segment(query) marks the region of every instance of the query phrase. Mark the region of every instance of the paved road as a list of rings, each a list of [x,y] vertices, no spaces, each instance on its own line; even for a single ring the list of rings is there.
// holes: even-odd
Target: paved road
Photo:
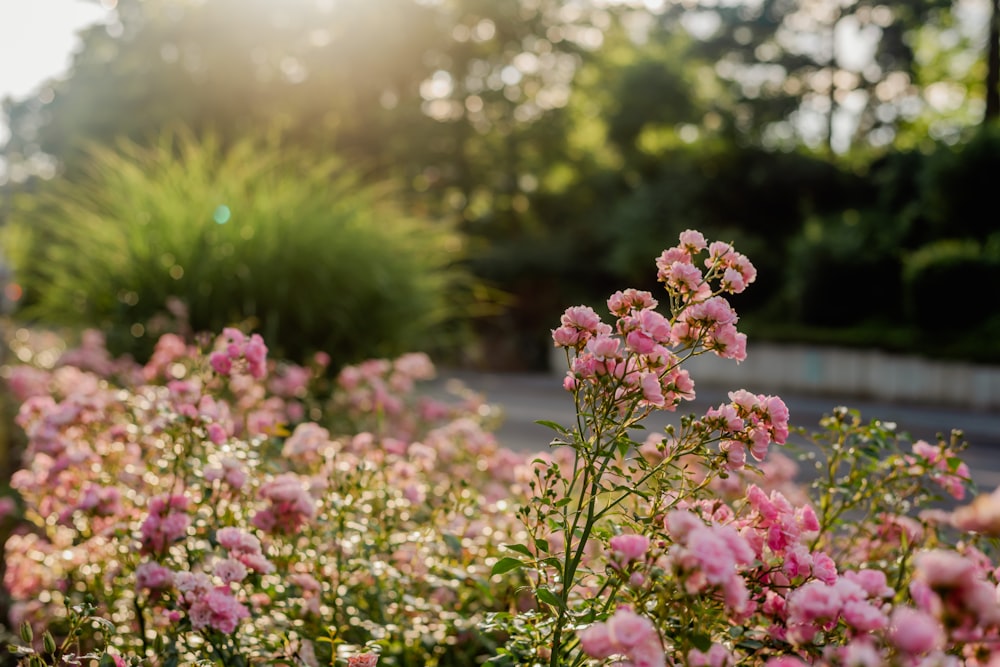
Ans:
[[[1000,485],[1000,413],[869,401],[844,397],[823,397],[781,394],[788,407],[792,424],[810,429],[818,427],[819,419],[837,405],[858,409],[865,420],[876,419],[897,424],[897,429],[913,437],[934,442],[938,434],[948,434],[953,429],[961,429],[970,445],[964,457],[970,468],[977,487],[982,491],[991,491]],[[458,380],[471,389],[484,394],[489,403],[499,406],[504,418],[496,434],[503,445],[518,450],[545,449],[552,437],[552,430],[534,423],[543,419],[569,424],[574,415],[570,397],[561,387],[560,377],[550,374],[486,373],[447,370],[442,372],[442,381],[449,378]],[[660,431],[667,423],[676,423],[680,414],[703,412],[706,408],[727,401],[727,389],[698,386],[697,398],[683,413],[662,413],[649,418],[646,425],[650,432]]]

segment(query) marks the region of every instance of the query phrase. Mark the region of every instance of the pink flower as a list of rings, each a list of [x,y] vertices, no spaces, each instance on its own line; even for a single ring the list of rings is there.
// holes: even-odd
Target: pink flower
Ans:
[[[844,621],[855,629],[862,632],[870,632],[886,628],[888,621],[886,615],[878,608],[866,601],[851,600],[845,603],[841,611]]]
[[[246,578],[247,574],[247,567],[240,561],[234,558],[227,558],[217,562],[214,567],[214,573],[225,583],[230,583],[239,582]]]
[[[817,552],[813,554],[813,561],[812,572],[814,577],[823,582],[829,585],[833,585],[837,580],[837,574],[836,565],[830,556],[823,552]]]
[[[867,569],[853,571],[850,570],[843,573],[842,578],[852,581],[860,586],[869,597],[886,598],[891,598],[894,594],[894,590],[887,585],[887,581],[885,573],[881,570]]]
[[[687,664],[691,667],[728,667],[735,664],[735,657],[722,645],[714,642],[707,653],[694,648],[689,652]]]
[[[643,397],[643,400],[651,405],[659,407],[663,407],[666,403],[659,377],[654,373],[645,372],[640,375],[640,380]]]
[[[688,536],[686,545],[699,565],[698,569],[703,573],[709,584],[718,585],[725,583],[735,572],[736,560],[728,543],[721,535],[707,527],[703,527],[692,531]]]
[[[692,252],[700,252],[706,248],[706,240],[700,231],[688,229],[681,232],[679,236],[679,245]]]
[[[225,634],[232,634],[238,626],[240,620],[249,617],[249,612],[245,606],[237,601],[228,591],[217,589],[213,589],[195,597],[187,610],[194,629],[202,629],[206,627],[211,627]]]
[[[607,335],[599,335],[588,341],[586,348],[597,360],[602,361],[609,359],[618,359],[622,357],[620,346],[620,340]]]
[[[214,371],[220,375],[227,376],[232,372],[232,361],[228,355],[223,351],[215,351],[210,356],[209,361]]]
[[[943,629],[938,621],[925,612],[907,607],[899,607],[894,610],[891,616],[888,635],[889,641],[901,651],[911,655],[923,654],[943,647],[945,639]]]
[[[666,661],[659,635],[650,619],[637,614],[627,607],[621,607],[604,623],[597,623],[579,632],[581,647],[586,654],[595,658],[602,659],[618,654],[626,656],[635,667],[665,667]]]
[[[615,292],[608,300],[607,304],[610,312],[615,315],[621,317],[627,315],[632,311],[646,310],[655,308],[658,304],[657,302],[649,292],[632,289],[626,289],[628,290]]]
[[[563,326],[556,329],[552,330],[552,336],[554,343],[557,347],[575,347],[580,343],[583,338],[579,329],[571,326]]]
[[[561,317],[561,321],[564,326],[572,327],[592,334],[596,334],[601,321],[597,313],[591,307],[582,305],[568,308]]]
[[[601,659],[607,658],[614,654],[618,649],[617,645],[613,642],[610,634],[607,625],[603,623],[598,623],[590,626],[579,632],[580,646],[584,653],[594,658]]]
[[[649,547],[650,542],[649,538],[643,535],[633,534],[624,534],[612,537],[609,542],[609,546],[613,556],[619,563],[624,564],[639,560],[644,559]]]
[[[745,290],[746,284],[742,274],[734,268],[726,268],[722,280],[722,287],[727,291],[733,293],[740,293]]]
[[[660,272],[660,279],[665,281],[669,286],[674,287],[682,292],[696,292],[702,284],[704,280],[701,270],[691,264],[679,261],[673,263],[667,270]]]
[[[147,561],[137,566],[135,572],[137,588],[154,590],[168,588],[173,582],[174,572],[168,568],[154,561]]]
[[[788,618],[790,624],[807,624],[816,621],[832,621],[838,617],[842,604],[841,596],[836,588],[820,581],[813,580],[794,590],[787,597]]]
[[[1000,486],[990,494],[982,494],[976,497],[971,504],[960,507],[953,512],[952,521],[955,526],[963,530],[981,533],[992,536],[1000,536]]]
[[[956,552],[943,549],[935,549],[918,553],[914,561],[915,568],[914,579],[924,582],[932,589],[945,589],[965,586],[971,583],[976,577],[975,563]]]
[[[349,656],[347,660],[348,667],[376,667],[379,657],[377,653],[367,652],[351,656]]]

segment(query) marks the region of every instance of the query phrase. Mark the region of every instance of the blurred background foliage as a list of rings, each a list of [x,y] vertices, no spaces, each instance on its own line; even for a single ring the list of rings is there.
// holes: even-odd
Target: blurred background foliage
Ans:
[[[116,0],[109,22],[86,29],[69,75],[25,99],[3,101],[11,136],[0,151],[4,247],[16,271],[18,315],[34,321],[103,326],[119,334],[114,344],[141,356],[148,347],[149,323],[175,296],[187,304],[194,328],[244,321],[296,356],[331,344],[350,358],[415,348],[463,350],[453,360],[499,369],[540,369],[547,360],[547,334],[563,308],[626,286],[653,288],[652,259],[686,227],[736,243],[760,268],[758,283],[735,303],[751,336],[883,349],[1000,363],[1000,302],[989,295],[1000,264],[1000,221],[993,184],[1000,169],[998,0],[841,1],[583,0]],[[231,208],[232,222],[220,224],[213,218],[219,205]]]

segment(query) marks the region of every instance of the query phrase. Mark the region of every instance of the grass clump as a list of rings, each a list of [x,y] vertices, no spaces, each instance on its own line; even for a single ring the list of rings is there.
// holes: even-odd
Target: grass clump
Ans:
[[[164,327],[157,324],[180,303],[192,331],[213,331],[236,324],[260,332],[279,353],[294,359],[322,349],[330,354],[335,365],[415,349],[434,350],[458,321],[471,284],[460,266],[464,242],[450,224],[407,216],[395,201],[390,186],[364,184],[359,174],[334,157],[322,158],[249,138],[224,149],[213,137],[199,139],[185,132],[168,132],[151,148],[121,141],[115,150],[91,147],[89,168],[82,179],[61,181],[20,201],[5,230],[9,253],[25,295],[19,316],[51,325],[103,328],[112,351],[145,357]]]

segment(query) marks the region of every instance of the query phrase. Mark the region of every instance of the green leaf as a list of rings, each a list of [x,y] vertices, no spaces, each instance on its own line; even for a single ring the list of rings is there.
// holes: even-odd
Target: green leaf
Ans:
[[[510,557],[503,557],[494,565],[491,572],[491,576],[493,575],[502,574],[524,566],[523,562],[518,559]]]
[[[546,604],[559,608],[563,608],[562,600],[557,597],[552,591],[544,587],[540,587],[535,592],[538,600]]]
[[[102,626],[104,630],[108,631],[113,633],[117,631],[117,628],[113,622],[106,618],[101,617],[97,616],[89,616],[87,620],[91,622]]]
[[[620,456],[625,457],[629,451],[631,447],[631,442],[626,439],[621,439],[616,442],[616,446],[618,450]]]
[[[568,434],[569,431],[564,427],[556,422],[547,420],[536,420],[535,423],[539,425],[547,427],[561,434]]]
[[[453,553],[460,555],[463,549],[462,547],[461,540],[454,535],[445,533],[442,536],[445,543]]]
[[[504,548],[521,554],[530,557],[534,556],[528,548],[528,547],[522,544],[503,544]]]
[[[536,538],[535,541],[535,545],[537,550],[542,553],[549,553],[550,547],[548,541],[542,538]]]
[[[708,652],[712,646],[712,640],[708,635],[700,633],[694,633],[690,635],[691,642],[699,651]]]

